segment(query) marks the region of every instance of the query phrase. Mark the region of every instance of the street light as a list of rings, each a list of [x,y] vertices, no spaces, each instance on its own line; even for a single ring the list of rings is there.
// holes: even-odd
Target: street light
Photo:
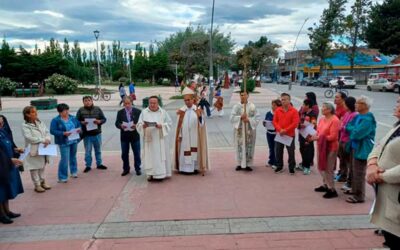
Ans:
[[[175,92],[176,92],[178,85],[179,87],[178,72],[178,61],[175,61],[175,73],[176,77],[175,84]]]
[[[209,103],[212,103],[213,99],[213,53],[212,44],[213,44],[212,40],[213,26],[214,12],[215,0],[213,0],[212,7],[211,23],[210,36],[210,56],[209,75]]]
[[[100,70],[100,66],[99,59],[100,61],[99,53],[98,40],[100,32],[101,31],[96,30],[94,31],[93,32],[96,39],[97,55],[97,59],[98,75],[98,88],[101,88],[101,79]]]
[[[308,20],[309,18],[307,17],[304,21],[296,37],[293,47],[293,52],[295,51],[298,38],[305,24]],[[298,49],[296,52],[295,65],[295,67],[294,74],[295,72],[294,79],[293,81],[296,81],[297,75],[298,59]]]

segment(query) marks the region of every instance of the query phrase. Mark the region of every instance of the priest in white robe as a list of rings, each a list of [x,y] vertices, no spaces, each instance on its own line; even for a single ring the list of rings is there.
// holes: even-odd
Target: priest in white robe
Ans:
[[[194,104],[195,98],[194,91],[186,87],[183,91],[185,105],[177,111],[178,119],[176,130],[174,159],[175,169],[182,173],[192,173],[196,174],[199,173],[203,174],[209,169],[208,156],[207,135],[206,126],[202,110]]]
[[[230,120],[233,126],[234,130],[234,145],[236,153],[236,161],[237,165],[236,170],[239,171],[241,170],[252,171],[253,162],[254,156],[256,136],[256,129],[259,122],[260,117],[258,111],[253,103],[247,101],[249,96],[247,91],[240,91],[240,98],[241,102],[234,105],[230,116]]]
[[[158,100],[158,96],[151,96],[149,99],[149,107],[143,110],[142,111],[137,124],[137,129],[143,139],[143,155],[142,162],[148,181],[156,180],[160,180],[171,176],[171,167],[170,144],[169,136],[172,128],[172,122],[170,117],[166,111],[159,106]]]

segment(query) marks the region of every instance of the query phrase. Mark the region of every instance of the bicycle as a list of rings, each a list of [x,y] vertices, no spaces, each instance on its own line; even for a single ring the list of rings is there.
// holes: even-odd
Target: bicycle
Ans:
[[[349,94],[350,93],[346,90],[342,88],[332,87],[331,87],[324,92],[324,96],[327,98],[332,98],[334,94],[334,93],[341,92],[345,93],[347,97]],[[332,90],[334,89],[335,91]]]
[[[109,101],[111,98],[111,93],[105,92],[105,90],[100,88],[95,88],[95,90],[93,94],[92,95],[93,100],[97,100],[96,101],[100,99],[101,98],[102,100]]]

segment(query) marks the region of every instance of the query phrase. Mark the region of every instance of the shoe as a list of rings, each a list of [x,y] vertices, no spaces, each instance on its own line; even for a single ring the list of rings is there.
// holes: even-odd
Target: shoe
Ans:
[[[351,189],[351,188],[349,184],[347,183],[345,183],[341,188],[341,190],[346,191],[352,190]]]
[[[107,167],[101,164],[102,165],[97,166],[97,169],[104,170],[108,169],[107,168]]]
[[[35,185],[34,191],[38,193],[42,193],[46,191],[45,190],[41,185]]]
[[[199,170],[195,169],[193,173],[194,174],[196,175],[199,174]]]
[[[86,173],[92,170],[91,169],[90,167],[86,167],[83,172]]]
[[[309,168],[304,168],[303,170],[303,174],[306,175],[310,175],[311,171]]]
[[[74,178],[78,178],[78,176],[75,172],[75,174],[71,174],[71,177]]]
[[[355,204],[356,203],[361,203],[365,202],[362,200],[358,200],[355,198],[351,196],[352,197],[348,197],[346,200],[346,202]]]
[[[13,219],[12,221],[8,216],[0,216],[0,222],[4,224],[11,224],[13,223]]]
[[[58,180],[58,183],[67,183],[69,181],[67,180]]]
[[[283,173],[284,171],[282,167],[278,167],[273,171],[278,174],[279,173]]]
[[[295,170],[293,169],[289,169],[289,173],[290,175],[294,175],[295,174]]]
[[[246,166],[245,170],[251,172],[249,171],[253,171],[254,170],[250,167],[248,166]]]
[[[321,185],[321,186],[314,189],[315,192],[327,192],[328,190],[327,186],[325,185]]]
[[[337,190],[333,190],[329,189],[328,190],[323,196],[323,198],[328,199],[338,197],[338,195],[336,191]]]
[[[241,171],[242,170],[241,166],[237,166],[235,170],[237,171]]]
[[[16,213],[11,212],[7,213],[7,215],[10,219],[17,218],[21,216],[21,214],[17,213]]]
[[[129,171],[123,171],[121,175],[121,176],[125,176],[129,174],[131,172]]]
[[[339,175],[341,176],[338,178],[337,177],[337,182],[346,182],[347,180],[347,176],[343,175]]]
[[[41,183],[41,187],[45,189],[46,190],[50,190],[51,188],[51,186],[47,185],[45,181],[42,181]]]
[[[141,176],[142,175],[141,170],[137,170],[136,173],[137,176]]]
[[[302,167],[302,164],[300,164],[296,166],[295,169],[295,170],[302,171],[305,169]]]
[[[273,165],[270,167],[274,170],[278,169],[277,168],[277,166]]]

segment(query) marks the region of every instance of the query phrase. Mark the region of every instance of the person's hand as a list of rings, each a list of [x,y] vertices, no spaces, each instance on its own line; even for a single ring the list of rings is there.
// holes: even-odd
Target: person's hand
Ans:
[[[144,129],[148,127],[149,126],[145,123],[144,122],[142,127],[144,128]]]
[[[13,150],[17,153],[24,153],[25,150],[22,148],[16,148]]]
[[[200,117],[202,116],[203,110],[200,108],[199,107],[196,111],[197,116]]]
[[[132,124],[131,128],[134,129],[136,129],[136,124]]]
[[[286,135],[287,131],[284,129],[282,129],[279,131],[280,135]]]
[[[126,125],[122,124],[121,127],[122,129],[126,129],[128,127]]]
[[[95,119],[94,122],[94,124],[99,125],[101,124],[101,121],[97,119]]]
[[[318,135],[314,135],[309,138],[313,141],[317,141],[319,138],[319,136]]]
[[[306,126],[304,124],[300,124],[299,127],[300,129],[304,129]]]
[[[83,125],[87,125],[89,123],[85,121],[81,121],[82,126]]]
[[[156,124],[156,128],[161,129],[162,127],[162,125],[160,124]]]
[[[72,133],[68,131],[66,131],[62,134],[65,136],[70,136]]]
[[[44,144],[44,147],[46,147],[52,142],[48,139],[46,139],[43,144]]]
[[[245,113],[241,115],[241,120],[243,120],[247,118],[247,114]]]
[[[367,183],[372,184],[376,183],[378,184],[383,182],[382,172],[383,174],[385,171],[385,170],[381,168],[375,163],[373,164],[369,164],[367,168],[366,177]]]
[[[20,160],[16,158],[11,158],[11,160],[13,164],[13,165],[18,166],[24,165],[22,164],[24,163]]]
[[[81,129],[79,128],[75,131],[78,133],[82,132],[81,131]]]

